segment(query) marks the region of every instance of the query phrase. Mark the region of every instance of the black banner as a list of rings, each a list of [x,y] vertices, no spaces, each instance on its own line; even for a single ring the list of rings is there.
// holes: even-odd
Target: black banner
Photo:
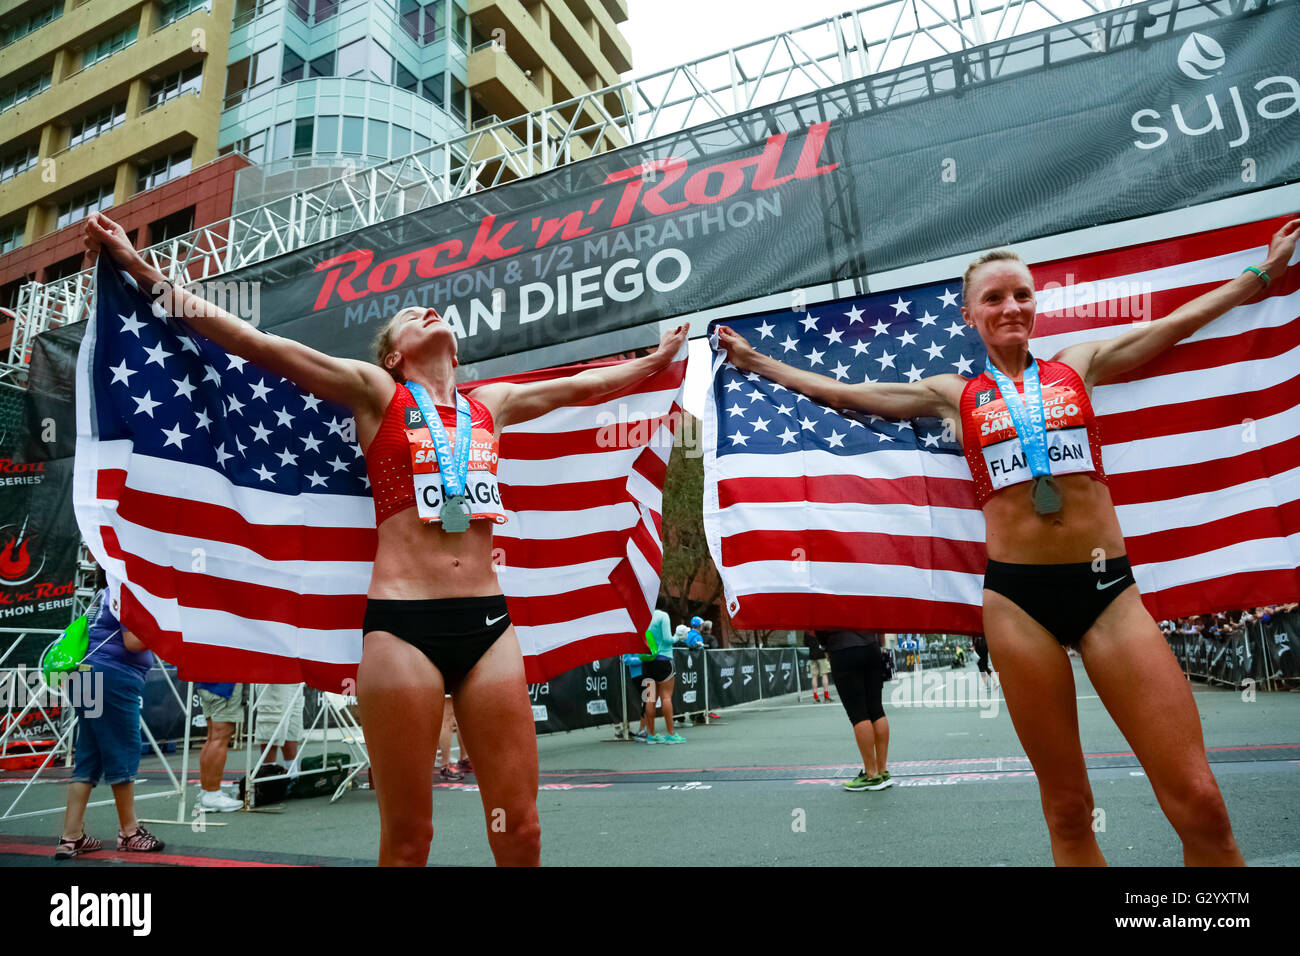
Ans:
[[[598,660],[566,672],[545,683],[529,685],[537,734],[567,731],[622,721],[620,669],[623,665],[618,657]]]
[[[1119,44],[1133,30],[1128,10],[1125,30],[1080,22],[995,45],[1016,54],[994,61],[987,47],[852,82],[599,156],[370,227],[231,273],[228,280],[259,283],[255,306],[262,327],[332,353],[367,358],[377,328],[404,306],[437,307],[459,335],[463,364],[804,286],[1206,202],[1300,178],[1300,107],[1296,77],[1300,43],[1296,0],[1281,0],[1241,17],[1189,24],[1185,15],[1169,34],[1170,4],[1149,3],[1142,13],[1154,17],[1141,42]],[[930,91],[900,102],[898,88],[928,84]],[[997,62],[1010,68],[996,80],[977,83]],[[1020,68],[1051,54],[1050,68]]]
[[[706,652],[702,649],[690,649],[679,647],[674,649],[675,676],[673,694],[673,709],[675,715],[705,711],[706,700],[705,689],[705,658]]]
[[[80,537],[72,507],[73,459],[24,464],[0,458],[0,628],[63,628],[69,623],[73,603],[77,553]],[[36,665],[50,635],[26,640],[5,662],[6,666]],[[7,646],[9,640],[0,634],[0,641]]]
[[[1300,610],[1272,616],[1268,621],[1256,621],[1218,635],[1195,632],[1173,632],[1165,636],[1180,664],[1189,676],[1240,688],[1248,680],[1261,687],[1278,682],[1285,687],[1300,682],[1300,660],[1297,656],[1297,645],[1300,640]]]

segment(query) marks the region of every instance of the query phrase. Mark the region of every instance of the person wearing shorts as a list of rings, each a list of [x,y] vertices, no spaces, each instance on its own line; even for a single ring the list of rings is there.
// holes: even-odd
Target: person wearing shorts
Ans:
[[[815,702],[819,700],[818,681],[820,677],[822,691],[826,702],[830,702],[829,683],[831,668],[825,649],[818,640],[815,631],[807,631],[805,635],[805,643],[810,651],[809,667]]]
[[[305,693],[299,691],[300,684],[256,684],[255,688],[256,698],[255,734],[258,745],[269,744],[266,755],[266,763],[278,763],[277,755],[282,754],[284,765],[291,768],[298,756],[299,745],[304,736],[304,725]],[[284,719],[286,709],[290,709],[288,717]]]
[[[973,643],[973,647],[977,656],[977,668],[982,678],[985,689],[991,692],[991,677],[992,673],[987,642],[983,634],[975,636]]]
[[[854,732],[856,742],[863,761],[863,771],[843,786],[850,791],[881,790],[894,785],[886,766],[889,741],[889,725],[883,709],[882,696],[884,673],[880,634],[876,632],[844,630],[816,632],[817,638],[825,648],[831,667],[832,678]]]
[[[196,683],[197,693],[207,725],[207,739],[200,753],[200,771],[201,791],[197,807],[203,812],[231,812],[242,808],[241,802],[223,793],[220,786],[229,747],[236,725],[244,721],[244,685],[227,683]]]
[[[102,779],[111,786],[120,824],[117,851],[158,852],[165,846],[139,823],[134,808],[134,780],[138,772],[141,750],[140,712],[145,676],[153,664],[153,656],[139,639],[122,628],[111,608],[107,587],[102,587],[86,615],[90,623],[87,654],[69,680],[78,682],[75,711],[78,721],[73,774],[68,789],[64,829],[54,854],[56,859],[69,859],[101,849],[103,843],[85,832],[84,817],[92,790]]]

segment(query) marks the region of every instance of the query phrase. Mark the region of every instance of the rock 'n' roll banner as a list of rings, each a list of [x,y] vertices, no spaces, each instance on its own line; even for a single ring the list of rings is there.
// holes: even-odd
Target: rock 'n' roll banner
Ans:
[[[1021,68],[1053,44],[1077,43],[1086,22],[1014,39],[1009,76],[941,91],[942,77],[982,75],[989,65],[985,49],[862,79],[619,150],[346,234],[230,274],[230,279],[261,281],[261,327],[335,354],[368,357],[370,342],[381,323],[405,306],[437,307],[459,335],[461,362],[474,362],[823,282],[1216,200],[1300,178],[1300,2],[1283,0],[1228,20],[1180,9],[1174,33],[1167,30],[1168,2],[1143,7],[1163,25],[1157,36],[1133,44],[1131,23],[1064,62],[1054,55],[1050,69]],[[934,96],[883,108],[879,102],[900,83],[931,83]]]

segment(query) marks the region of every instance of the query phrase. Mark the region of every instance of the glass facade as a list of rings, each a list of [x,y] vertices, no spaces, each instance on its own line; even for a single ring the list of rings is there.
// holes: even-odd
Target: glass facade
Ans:
[[[460,0],[289,0],[284,4],[238,0],[231,42],[219,152],[239,151],[267,168],[261,172],[268,181],[281,169],[303,170],[314,162],[323,169],[365,165],[405,155],[465,133],[468,113],[467,72],[468,16]]]

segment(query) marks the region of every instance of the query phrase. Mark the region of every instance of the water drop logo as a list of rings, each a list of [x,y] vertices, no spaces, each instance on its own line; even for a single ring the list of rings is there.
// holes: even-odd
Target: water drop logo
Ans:
[[[1180,49],[1178,56],[1178,66],[1183,73],[1190,78],[1197,80],[1209,79],[1222,70],[1226,61],[1224,51],[1217,41],[1210,37],[1193,31],[1187,38]]]

